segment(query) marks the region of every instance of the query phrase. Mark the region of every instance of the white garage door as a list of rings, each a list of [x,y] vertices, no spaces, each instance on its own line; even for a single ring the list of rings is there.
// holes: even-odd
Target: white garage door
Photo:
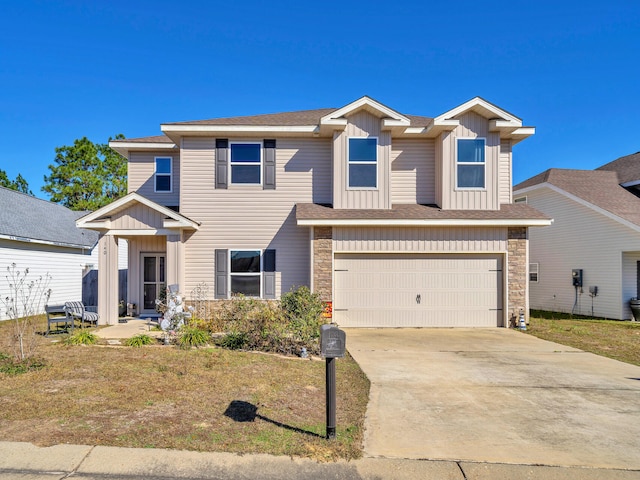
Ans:
[[[466,254],[455,255],[377,254],[336,254],[334,264],[334,321],[345,327],[494,327],[502,325],[502,256]]]

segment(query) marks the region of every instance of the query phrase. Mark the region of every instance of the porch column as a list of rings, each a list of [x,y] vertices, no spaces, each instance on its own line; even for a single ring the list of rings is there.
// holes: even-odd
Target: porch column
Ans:
[[[166,282],[167,286],[173,284],[178,284],[180,292],[184,295],[189,294],[185,290],[183,270],[184,270],[183,246],[181,234],[175,234],[167,235],[166,240]]]
[[[108,324],[113,325],[118,324],[118,240],[114,235],[102,235],[99,240],[98,246],[99,250],[98,271],[98,304],[99,324],[102,325]]]

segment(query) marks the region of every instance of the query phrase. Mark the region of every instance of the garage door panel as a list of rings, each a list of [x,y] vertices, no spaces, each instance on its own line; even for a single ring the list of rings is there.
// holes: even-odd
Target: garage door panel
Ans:
[[[395,327],[404,326],[496,326],[502,323],[502,258],[498,255],[425,255],[373,254],[336,254],[335,261],[334,319],[342,326],[355,326]]]

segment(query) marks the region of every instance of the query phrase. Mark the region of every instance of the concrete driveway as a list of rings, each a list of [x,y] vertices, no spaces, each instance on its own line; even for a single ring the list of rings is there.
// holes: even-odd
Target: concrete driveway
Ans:
[[[368,456],[406,458],[631,469],[640,469],[640,368],[532,337],[521,332],[505,329],[346,329],[347,348],[371,381],[371,392],[365,425],[365,451]]]

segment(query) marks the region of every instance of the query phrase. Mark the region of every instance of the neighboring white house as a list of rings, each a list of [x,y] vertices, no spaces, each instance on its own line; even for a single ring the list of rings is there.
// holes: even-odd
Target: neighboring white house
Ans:
[[[618,319],[631,319],[632,315],[628,304],[631,297],[640,297],[640,200],[636,188],[640,183],[640,152],[613,161],[593,171],[558,169],[550,169],[519,184],[514,187],[514,201],[525,202],[554,219],[551,227],[530,230],[530,308]],[[574,276],[578,285],[574,287]]]
[[[239,294],[262,299],[276,299],[296,285],[307,285],[333,306],[333,320],[343,326],[381,327],[420,326],[508,326],[521,310],[528,311],[528,232],[531,227],[550,225],[550,218],[527,205],[512,204],[511,180],[513,147],[536,132],[516,116],[478,97],[435,117],[407,115],[365,96],[342,107],[163,124],[161,136],[116,140],[109,146],[128,159],[128,195],[78,220],[77,226],[99,231],[99,323],[117,323],[119,246],[123,238],[129,242],[129,269],[127,301],[139,305],[142,315],[155,312],[155,300],[163,287],[176,283],[185,296],[202,283],[209,285],[210,300],[223,301]]]
[[[87,212],[74,212],[63,206],[9,189],[0,187],[0,298],[5,299],[10,293],[7,277],[7,268],[15,263],[18,270],[23,271],[29,268],[28,279],[35,280],[50,274],[52,278],[49,286],[51,290],[50,304],[63,303],[70,300],[80,300],[82,295],[82,272],[98,262],[90,256],[98,238],[97,232],[77,228],[75,223],[77,218]],[[4,304],[0,301],[0,321],[7,318]]]

